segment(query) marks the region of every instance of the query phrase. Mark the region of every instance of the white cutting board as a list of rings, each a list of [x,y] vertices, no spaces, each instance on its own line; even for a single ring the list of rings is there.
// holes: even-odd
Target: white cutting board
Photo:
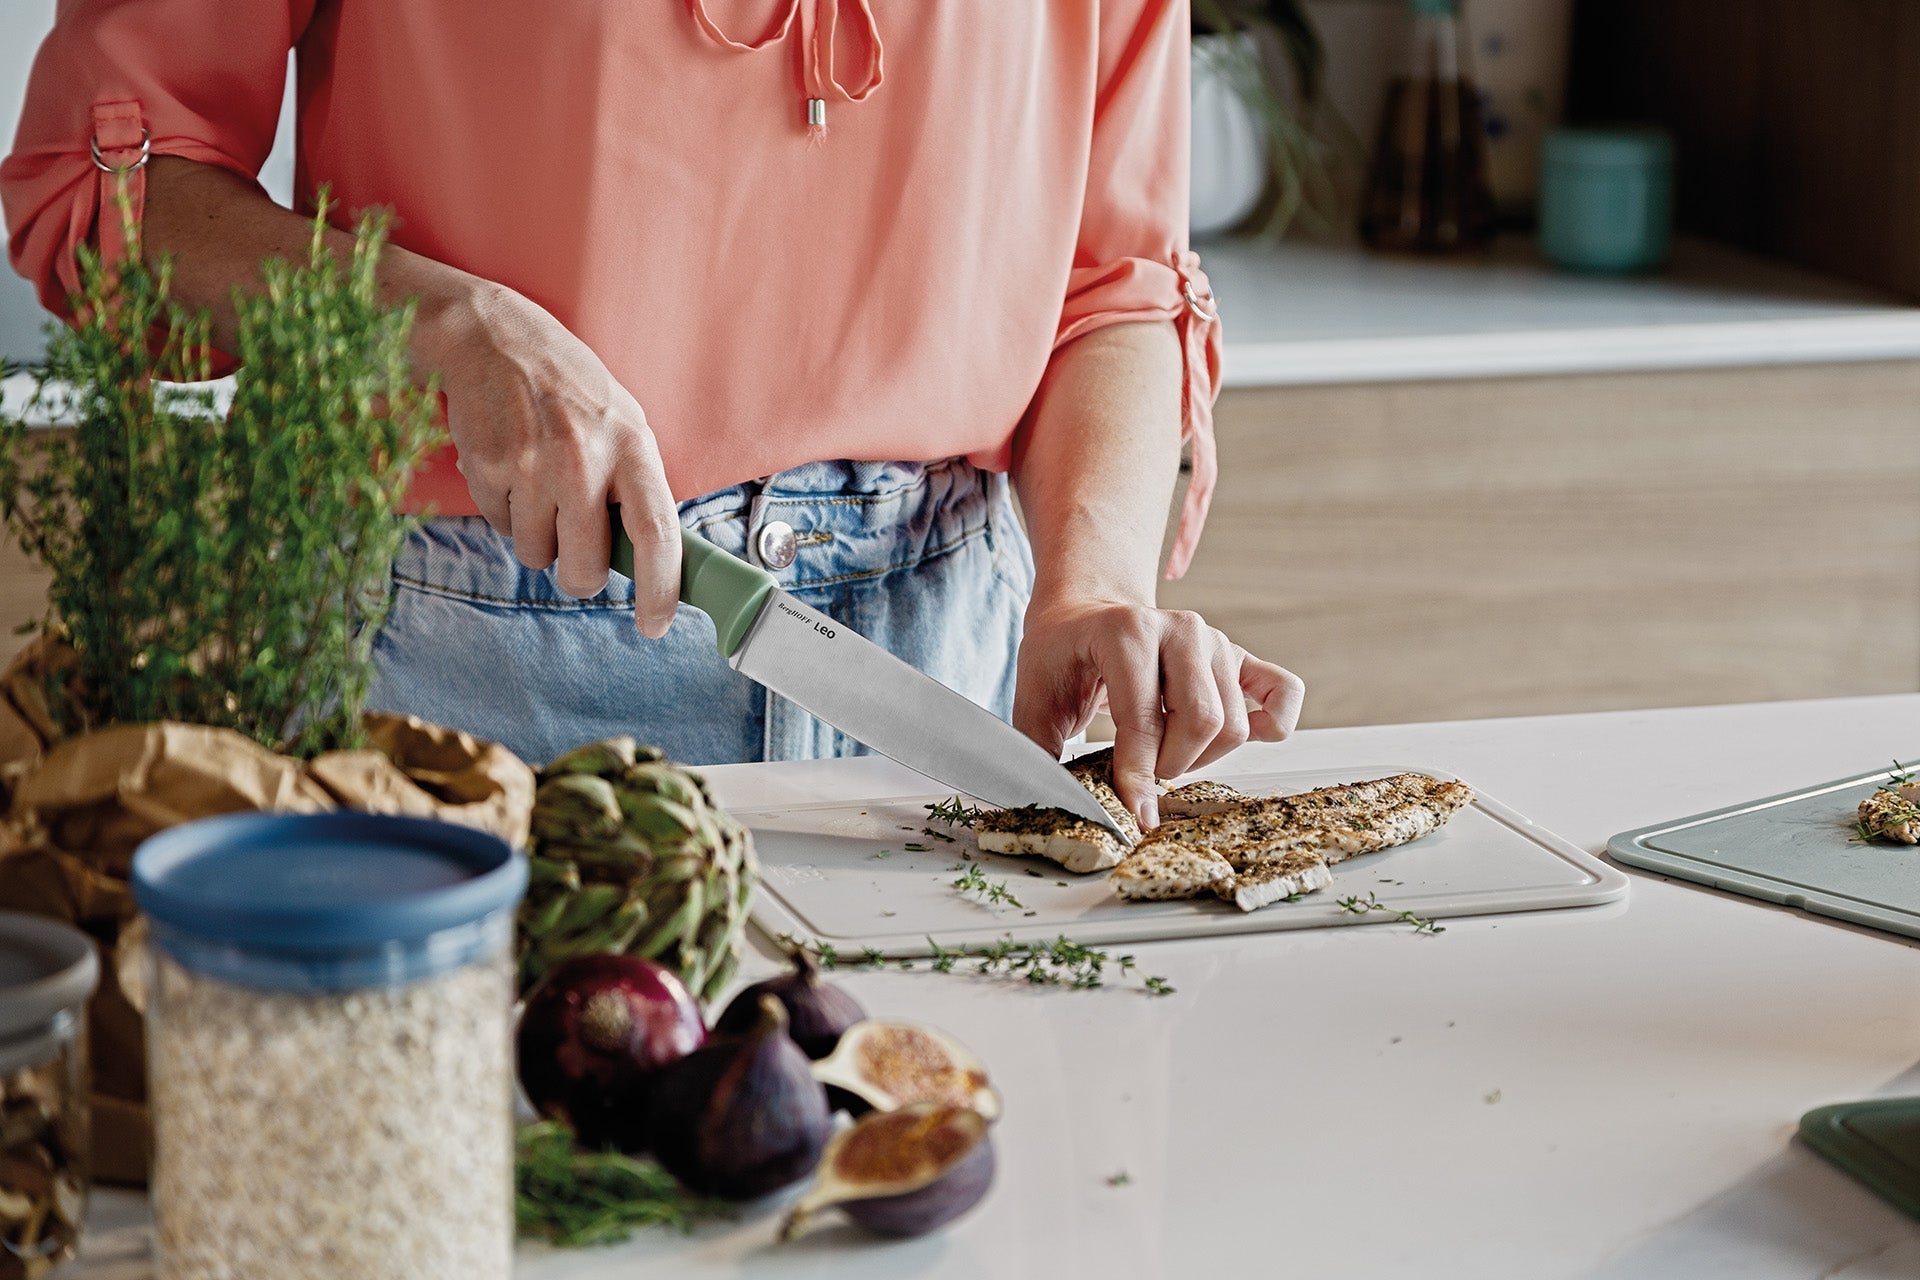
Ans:
[[[1078,877],[1043,859],[982,854],[968,829],[931,820],[924,807],[944,794],[870,801],[846,801],[732,811],[753,830],[763,873],[751,918],[771,936],[828,945],[849,958],[873,947],[891,959],[931,955],[930,938],[948,948],[1011,940],[1048,941],[1062,934],[1089,945],[1391,921],[1387,913],[1342,911],[1339,899],[1376,894],[1382,905],[1433,918],[1597,905],[1626,895],[1626,876],[1483,794],[1438,832],[1415,843],[1339,864],[1329,889],[1248,913],[1215,898],[1159,902],[1121,902],[1101,872]],[[1357,765],[1336,770],[1217,776],[1251,795],[1283,794],[1408,771],[1409,767]],[[968,860],[978,861],[988,881],[1003,881],[1021,906],[991,905],[953,888]],[[1419,766],[1411,770],[1450,780],[1447,771]],[[953,837],[951,844],[922,833],[928,827]]]

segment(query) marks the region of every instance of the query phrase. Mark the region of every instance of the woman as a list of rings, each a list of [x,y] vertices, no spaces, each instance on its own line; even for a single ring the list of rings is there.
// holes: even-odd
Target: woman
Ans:
[[[1145,824],[1156,821],[1153,783],[1294,727],[1302,685],[1189,614],[1155,607],[1155,570],[1183,437],[1195,462],[1169,572],[1190,561],[1214,478],[1210,415],[1220,339],[1206,280],[1185,244],[1189,17],[1184,0],[570,0],[560,5],[488,0],[68,0],[36,63],[15,150],[0,169],[13,261],[62,310],[79,242],[121,251],[109,192],[126,177],[150,247],[174,255],[176,295],[213,311],[216,341],[233,337],[232,287],[254,281],[260,259],[303,251],[305,219],[270,202],[252,180],[272,141],[289,48],[299,65],[297,204],[328,183],[345,210],[385,204],[397,215],[382,288],[419,301],[415,364],[440,375],[452,445],[418,480],[412,502],[437,512],[401,557],[373,700],[493,737],[536,760],[603,733],[632,732],[694,762],[831,755],[852,744],[724,667],[703,616],[676,606],[681,527],[767,565],[786,588],[998,712],[1056,752],[1104,699],[1114,716],[1119,790]],[[609,580],[610,502],[636,545],[635,578]],[[1032,546],[1012,514],[1009,474]]]

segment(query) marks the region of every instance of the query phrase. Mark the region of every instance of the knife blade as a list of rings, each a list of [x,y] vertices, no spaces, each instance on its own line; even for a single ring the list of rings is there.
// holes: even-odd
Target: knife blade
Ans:
[[[708,614],[714,623],[719,651],[732,668],[881,754],[988,804],[1006,807],[1036,805],[1065,809],[1125,839],[1114,819],[1058,760],[1010,724],[845,626],[780,589],[771,574],[684,530],[681,599]],[[632,576],[632,548],[615,516],[612,568]]]

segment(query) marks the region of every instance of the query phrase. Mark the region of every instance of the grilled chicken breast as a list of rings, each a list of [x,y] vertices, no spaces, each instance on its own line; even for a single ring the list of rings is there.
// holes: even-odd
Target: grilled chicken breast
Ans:
[[[1142,836],[1135,818],[1122,803],[1112,783],[1112,747],[1077,757],[1065,766],[1082,784],[1115,821],[1125,835],[1127,844],[1136,843]]]
[[[1223,783],[1201,780],[1167,791],[1160,797],[1159,812],[1163,821],[1207,816],[1228,811],[1249,802],[1254,798]]]
[[[1858,806],[1858,818],[1868,836],[1911,845],[1920,843],[1920,785],[1908,784],[1894,790],[1877,790]]]
[[[1070,812],[1056,808],[1026,807],[983,813],[974,825],[978,847],[985,852],[1048,857],[1073,873],[1087,873],[1111,868],[1120,863],[1129,851],[1109,831]]]
[[[1234,867],[1224,859],[1203,849],[1181,844],[1167,844],[1139,852],[1120,863],[1108,878],[1119,897],[1132,900],[1158,900],[1200,896],[1234,879]]]
[[[1268,858],[1253,859],[1235,870],[1231,878],[1213,886],[1216,893],[1245,911],[1251,911],[1296,895],[1303,895],[1328,887],[1332,881],[1332,871],[1321,854],[1309,851],[1299,851]]]
[[[1147,835],[1112,877],[1121,896],[1135,899],[1195,896],[1207,888],[1247,910],[1329,886],[1332,865],[1353,856],[1408,843],[1434,831],[1473,798],[1470,787],[1417,774],[1404,774],[1372,781],[1325,788],[1293,796],[1243,799],[1239,804],[1201,816],[1166,821]],[[1192,871],[1197,857],[1222,860],[1231,868],[1232,877],[1216,877],[1201,885]]]

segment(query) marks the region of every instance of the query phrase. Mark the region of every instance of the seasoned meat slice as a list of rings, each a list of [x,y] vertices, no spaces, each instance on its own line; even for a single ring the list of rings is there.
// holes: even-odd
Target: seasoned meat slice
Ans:
[[[1319,851],[1330,862],[1407,843],[1435,830],[1472,799],[1471,787],[1415,774],[1404,774],[1371,782],[1319,789],[1302,795],[1253,799],[1211,815],[1166,822],[1142,839],[1142,850],[1164,841],[1205,848],[1238,867],[1247,861],[1302,850]]]
[[[1006,854],[1044,856],[1079,874],[1115,867],[1128,852],[1108,830],[1064,810],[1054,808],[1024,807],[983,813],[975,822],[976,842],[983,851]]]
[[[1197,897],[1234,879],[1234,868],[1224,859],[1203,849],[1170,843],[1139,851],[1115,868],[1108,879],[1120,897],[1131,900],[1156,900]]]
[[[1920,844],[1920,786],[1910,784],[1894,790],[1877,790],[1858,806],[1859,821],[1869,836],[1905,844]]]
[[[1159,811],[1163,821],[1207,816],[1228,811],[1249,801],[1254,798],[1223,783],[1202,780],[1169,790],[1160,797]]]
[[[1254,859],[1235,869],[1231,878],[1214,883],[1215,893],[1248,912],[1278,901],[1326,888],[1332,883],[1332,873],[1325,859],[1318,852],[1300,851],[1267,858]]]
[[[1124,834],[1129,845],[1140,840],[1141,833],[1136,820],[1122,803],[1112,784],[1112,748],[1108,747],[1079,757],[1067,763],[1067,768],[1095,798],[1114,820]]]

